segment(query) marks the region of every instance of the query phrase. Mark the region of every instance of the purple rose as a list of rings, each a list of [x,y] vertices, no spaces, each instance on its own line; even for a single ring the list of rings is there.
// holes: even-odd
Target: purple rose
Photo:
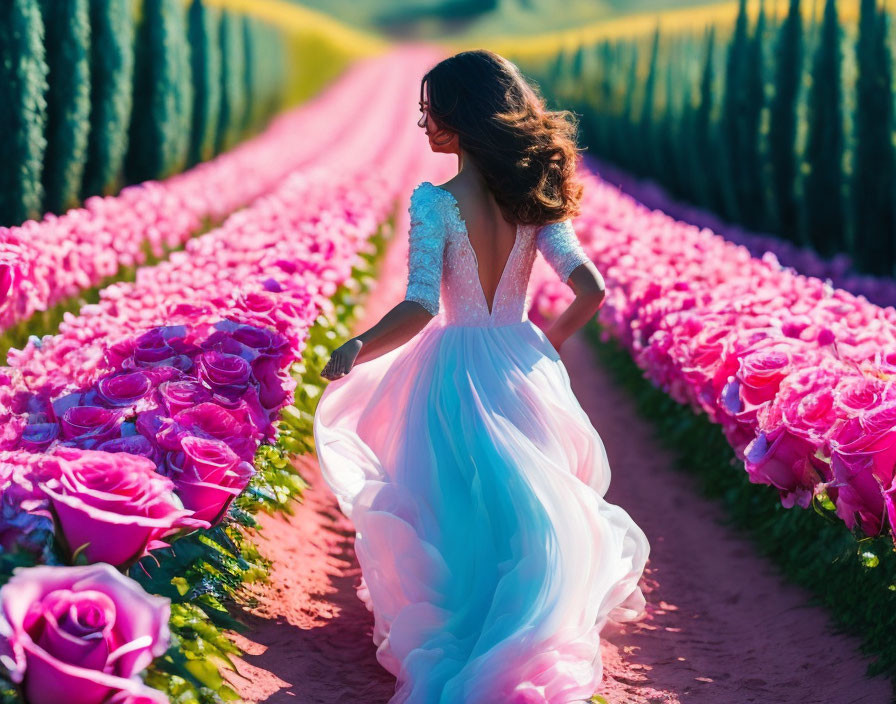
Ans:
[[[295,388],[295,382],[290,375],[283,370],[283,365],[279,359],[271,357],[261,357],[253,364],[253,373],[257,382],[259,399],[266,410],[279,410],[287,401]]]
[[[38,485],[51,499],[58,526],[58,533],[63,536],[72,554],[83,547],[83,553],[90,562],[107,562],[116,566],[126,565],[147,554],[149,550],[164,546],[163,538],[182,529],[207,528],[209,523],[191,518],[192,512],[183,508],[173,493],[172,481],[157,473],[155,464],[146,457],[129,454],[58,448],[52,458],[58,461],[58,476]]]
[[[83,402],[84,394],[75,392],[63,395],[53,400],[50,406],[50,414],[47,419],[59,419],[63,416],[65,412],[71,408],[89,404]]]
[[[84,449],[90,449],[96,445],[117,435],[123,418],[119,411],[104,408],[96,406],[77,406],[67,409],[62,416],[61,428],[63,437],[67,440],[72,441]]]
[[[98,382],[97,387],[98,396],[106,405],[114,407],[124,407],[131,406],[148,394],[152,387],[151,379],[144,373],[137,371],[104,378]]]
[[[15,569],[13,577],[0,589],[0,653],[13,681],[21,686],[28,704],[104,704],[109,701],[122,702],[165,702],[160,693],[145,686],[138,676],[150,663],[166,651],[169,643],[170,600],[146,593],[137,582],[123,575],[107,563],[72,567],[41,566]]]
[[[55,476],[56,467],[45,461],[45,455],[24,451],[0,453],[0,553],[22,551],[30,554],[39,560],[52,559],[53,522],[48,499],[36,483]]]
[[[249,325],[240,325],[229,332],[234,339],[244,345],[263,352],[281,352],[288,347],[286,340],[279,335],[267,329]]]
[[[141,413],[137,416],[135,424],[137,432],[145,437],[155,444],[157,434],[163,427],[167,419],[164,409],[156,408]]]
[[[26,449],[36,452],[46,449],[59,435],[60,431],[60,427],[58,423],[33,423],[25,426],[21,439],[22,446]]]
[[[260,435],[251,422],[251,417],[244,408],[227,409],[216,403],[206,402],[178,412],[171,418],[163,418],[155,438],[164,450],[180,450],[180,438],[189,435],[201,437],[208,437],[222,440],[232,447],[241,440],[250,441],[253,445],[253,453]]]
[[[136,367],[150,367],[162,365],[172,366],[182,370],[192,367],[192,357],[197,351],[196,347],[184,341],[187,330],[184,326],[170,326],[151,329],[134,340],[132,359]]]
[[[251,366],[246,360],[236,355],[223,353],[215,351],[208,351],[199,356],[197,360],[197,366],[198,376],[204,385],[213,390],[228,388],[244,389],[249,380],[251,372]]]
[[[138,434],[136,435],[126,436],[105,441],[96,448],[99,451],[111,453],[127,453],[133,455],[143,456],[149,458],[156,465],[160,457],[160,451],[151,441],[142,435]]]

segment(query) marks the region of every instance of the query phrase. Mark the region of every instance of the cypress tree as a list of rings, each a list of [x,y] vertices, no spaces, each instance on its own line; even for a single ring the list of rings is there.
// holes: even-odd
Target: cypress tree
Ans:
[[[127,180],[132,183],[166,177],[182,168],[186,160],[190,131],[191,91],[189,58],[183,21],[183,8],[179,0],[143,0],[142,15],[136,34],[136,53],[134,81],[134,102],[129,134],[129,146],[125,164]]]
[[[284,33],[275,27],[268,24],[269,42],[265,44],[271,49],[271,69],[269,73],[269,79],[270,91],[267,103],[267,115],[271,116],[276,114],[282,109],[285,99],[287,79],[288,52]]]
[[[594,117],[596,124],[594,129],[596,144],[596,152],[601,153],[606,153],[609,140],[609,125],[615,107],[613,103],[613,77],[615,73],[616,59],[616,54],[610,40],[604,40],[601,45],[600,52],[598,89],[597,94],[598,108]]]
[[[748,20],[745,0],[739,0],[739,10],[730,44],[727,53],[723,103],[720,126],[723,152],[721,156],[726,164],[723,175],[729,186],[724,192],[733,194],[734,198],[726,197],[724,203],[723,214],[731,220],[743,222],[741,206],[745,205],[744,190],[742,186],[744,165],[742,161],[745,154],[745,142],[747,138],[745,114],[751,108],[747,105],[748,95],[746,87],[746,65],[748,61]]]
[[[893,275],[896,262],[896,225],[892,200],[894,191],[894,151],[891,139],[893,124],[892,59],[887,41],[887,26],[888,16],[885,11],[878,12],[875,0],[862,0],[856,49],[858,72],[855,113],[855,148],[851,186],[853,225],[853,258],[862,270],[879,275]]]
[[[768,143],[772,188],[772,208],[771,229],[780,236],[794,242],[798,241],[798,209],[796,189],[797,179],[797,112],[803,57],[803,33],[800,0],[790,0],[788,13],[777,33],[774,68],[774,94],[771,100]]]
[[[166,0],[165,9],[167,22],[166,27],[170,35],[169,46],[174,56],[175,71],[172,89],[174,93],[176,130],[172,142],[172,151],[166,165],[165,176],[180,172],[186,167],[189,156],[195,88],[193,82],[191,49],[187,33],[186,8],[182,0]]]
[[[768,222],[762,152],[762,114],[765,106],[764,49],[765,16],[764,3],[760,2],[759,10],[752,37],[748,42],[746,63],[743,68],[744,83],[743,88],[745,110],[740,117],[743,125],[741,135],[740,164],[733,164],[739,175],[739,207],[744,218],[743,223],[754,230],[764,229]]]
[[[243,15],[243,24],[245,64],[244,68],[245,84],[244,93],[245,99],[242,129],[244,135],[248,135],[255,131],[263,118],[265,73],[263,39],[261,35],[263,28],[262,23],[257,19],[248,15]]]
[[[90,26],[87,0],[42,0],[41,5],[45,31],[45,53],[48,69],[46,144],[43,173],[44,195],[44,211],[60,213],[78,204],[84,169],[89,131],[90,99]]]
[[[690,96],[690,83],[685,81],[683,68],[684,58],[681,51],[673,49],[673,44],[667,52],[665,62],[665,106],[662,120],[659,128],[657,150],[658,159],[656,177],[665,177],[672,193],[682,195],[690,176],[686,168],[684,141],[687,137],[685,132]]]
[[[656,145],[654,115],[656,96],[655,97],[658,67],[658,58],[660,34],[658,26],[654,33],[651,46],[647,77],[644,86],[644,92],[640,118],[638,126],[639,139],[631,145],[637,149],[636,155],[638,160],[639,172],[645,176],[654,176],[661,172],[661,168],[656,162]]]
[[[564,78],[565,58],[566,50],[566,46],[561,46],[555,55],[553,60],[549,64],[547,68],[547,75],[549,83],[554,86],[559,88]]]
[[[623,107],[621,119],[617,121],[617,133],[614,137],[614,151],[617,157],[611,159],[623,167],[633,170],[637,168],[630,146],[637,137],[632,125],[636,124],[634,116],[634,97],[637,85],[638,53],[638,47],[637,43],[631,43],[630,48],[631,53]]]
[[[808,133],[804,167],[805,171],[803,195],[805,237],[823,256],[830,256],[846,250],[843,190],[844,175],[842,162],[844,137],[843,133],[840,44],[841,30],[837,15],[835,0],[826,0],[818,45],[813,58],[812,78],[808,101]]]
[[[109,195],[117,191],[123,177],[124,160],[128,143],[128,131],[131,115],[134,66],[134,20],[130,0],[90,0],[91,54],[90,59],[91,97],[90,128],[87,149],[87,156],[81,191],[81,199],[97,194]]]
[[[694,58],[697,54],[693,36],[688,36],[679,54],[680,64],[676,82],[669,89],[681,95],[680,101],[678,127],[674,138],[675,158],[678,164],[677,171],[678,193],[689,201],[695,202],[699,199],[696,185],[697,171],[694,161],[694,142],[696,138],[694,121],[696,113],[694,93],[694,81],[692,75]]]
[[[220,109],[222,81],[221,72],[221,56],[219,38],[219,15],[217,11],[206,8],[202,0],[193,0],[189,10],[188,23],[188,33],[191,50],[192,74],[194,78],[194,91],[188,163],[191,166],[214,157],[216,135]]]
[[[0,4],[0,84],[3,88],[4,109],[0,110],[0,219],[0,225],[17,225],[40,216],[43,199],[42,172],[45,147],[46,99],[48,69],[44,53],[44,27],[37,0],[6,0]]]
[[[241,123],[245,108],[245,88],[243,35],[240,19],[231,12],[223,9],[219,26],[219,40],[221,48],[221,76],[222,80],[221,105],[216,133],[216,153],[222,152],[232,147],[240,139]]]
[[[718,180],[714,177],[715,167],[712,136],[714,124],[712,119],[715,76],[714,72],[715,62],[714,56],[715,38],[715,26],[710,26],[706,34],[703,65],[701,73],[699,102],[695,112],[694,121],[693,162],[694,166],[695,188],[698,194],[697,203],[707,209],[719,211],[721,207],[721,196],[718,187]]]

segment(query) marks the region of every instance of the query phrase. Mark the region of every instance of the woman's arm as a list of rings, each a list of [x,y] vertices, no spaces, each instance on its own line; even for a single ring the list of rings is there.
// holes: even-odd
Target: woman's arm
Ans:
[[[564,341],[596,315],[604,300],[606,294],[604,281],[600,273],[590,260],[577,266],[569,275],[567,282],[575,294],[575,298],[562,314],[555,319],[545,332],[547,338],[558,352]]]
[[[408,260],[408,279],[405,298],[394,307],[375,325],[363,333],[351,339],[335,350],[321,374],[328,379],[335,379],[348,373],[354,364],[371,360],[396,348],[414,337],[439,312],[442,263],[447,234],[441,205],[446,194],[423,183],[412,192],[409,208],[410,222]]]
[[[544,333],[558,352],[564,341],[592,318],[597,312],[605,296],[605,286],[601,274],[585,252],[572,225],[571,218],[560,222],[543,226],[535,237],[538,249],[563,282],[567,283],[576,295],[575,299],[567,308],[549,327]]]
[[[403,300],[386,313],[380,321],[366,331],[350,339],[333,352],[329,361],[322,371],[321,376],[331,380],[343,376],[349,372],[354,365],[363,363],[391,351],[411,339],[420,332],[434,316],[416,301]]]
[[[434,317],[416,301],[403,300],[386,313],[378,323],[355,338],[361,342],[362,347],[355,363],[362,363],[383,355],[404,344],[418,334],[429,322]]]

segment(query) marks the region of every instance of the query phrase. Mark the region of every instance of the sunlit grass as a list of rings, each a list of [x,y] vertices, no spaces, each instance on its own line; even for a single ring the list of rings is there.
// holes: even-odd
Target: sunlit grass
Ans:
[[[590,44],[606,39],[636,38],[651,35],[659,25],[663,34],[702,32],[705,27],[712,24],[722,27],[733,27],[738,11],[738,2],[730,1],[658,11],[646,11],[590,23],[574,29],[546,32],[542,34],[522,37],[514,35],[496,35],[486,40],[481,37],[459,38],[449,43],[457,51],[484,46],[503,55],[511,56],[516,60],[533,59],[547,55],[555,55],[561,48],[573,49],[583,44]],[[851,24],[857,21],[859,14],[859,0],[841,0],[837,6],[840,23]],[[765,2],[764,9],[768,21],[781,19],[788,13],[788,2],[773,3]],[[759,0],[751,0],[746,4],[751,21],[755,21],[760,5]],[[813,3],[802,3],[801,8],[806,23],[812,19]],[[820,19],[824,4],[818,1],[815,5],[816,18]]]
[[[289,54],[289,69],[286,99],[286,106],[298,104],[313,96],[355,60],[385,52],[390,46],[389,40],[379,35],[354,28],[318,11],[282,0],[204,0],[208,6],[225,8],[240,13],[245,13],[277,26],[286,34]]]

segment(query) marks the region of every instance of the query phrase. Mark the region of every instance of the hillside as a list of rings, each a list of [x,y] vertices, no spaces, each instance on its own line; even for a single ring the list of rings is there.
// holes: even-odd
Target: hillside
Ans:
[[[354,25],[402,38],[468,37],[513,34],[531,34],[574,28],[584,23],[641,13],[710,4],[707,0],[568,0],[561,4],[553,0],[408,0],[401,2],[386,0],[293,0],[294,2],[325,12]]]

